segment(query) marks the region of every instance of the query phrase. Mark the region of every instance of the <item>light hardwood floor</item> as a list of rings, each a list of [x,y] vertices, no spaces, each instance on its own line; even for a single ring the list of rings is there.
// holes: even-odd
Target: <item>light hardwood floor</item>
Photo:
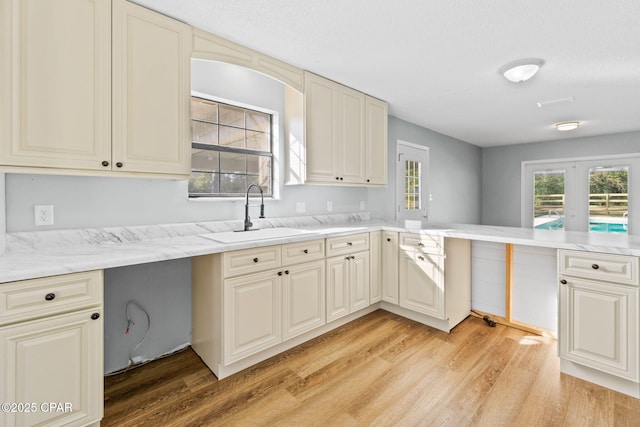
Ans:
[[[206,426],[210,425],[267,426],[453,426],[470,425],[493,426],[640,426],[640,400],[592,384],[560,373],[555,341],[501,325],[491,329],[481,319],[470,317],[448,334],[384,311],[380,310],[221,381],[217,380],[191,349],[118,375],[105,378],[105,417],[101,426]]]

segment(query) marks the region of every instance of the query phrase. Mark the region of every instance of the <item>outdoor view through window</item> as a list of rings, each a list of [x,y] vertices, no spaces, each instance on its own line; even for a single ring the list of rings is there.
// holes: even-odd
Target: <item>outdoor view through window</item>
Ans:
[[[594,232],[621,233],[627,234],[628,216],[628,199],[629,171],[627,167],[595,167],[589,169],[589,196],[588,200],[589,218],[589,231]],[[535,171],[534,176],[534,227],[540,229],[564,229],[565,223],[566,196],[565,191],[565,170],[560,170],[552,171]]]

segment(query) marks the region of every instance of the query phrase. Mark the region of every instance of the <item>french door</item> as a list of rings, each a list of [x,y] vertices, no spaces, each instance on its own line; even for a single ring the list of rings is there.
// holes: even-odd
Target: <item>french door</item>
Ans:
[[[622,234],[640,234],[640,216],[639,200],[632,196],[640,190],[640,157],[630,156],[625,158],[613,157],[569,161],[523,162],[522,171],[522,211],[521,223],[523,227],[557,230],[598,232]]]

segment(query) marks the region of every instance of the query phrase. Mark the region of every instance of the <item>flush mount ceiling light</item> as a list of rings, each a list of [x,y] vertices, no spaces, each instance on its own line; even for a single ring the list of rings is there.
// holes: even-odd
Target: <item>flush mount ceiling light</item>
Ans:
[[[573,130],[578,128],[580,124],[579,122],[560,122],[562,123],[557,123],[555,126],[558,131],[568,131]]]
[[[527,59],[522,59],[508,63],[501,67],[499,71],[505,78],[512,82],[517,83],[527,81],[533,77],[544,63],[544,61],[540,59],[534,59],[531,58]]]

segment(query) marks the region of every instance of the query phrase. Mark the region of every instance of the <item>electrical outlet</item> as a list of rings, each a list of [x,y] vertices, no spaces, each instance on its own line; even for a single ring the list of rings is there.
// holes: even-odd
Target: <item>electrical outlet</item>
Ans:
[[[327,210],[328,212],[332,212],[333,210],[333,202],[331,201],[327,201]]]
[[[296,213],[303,213],[306,211],[306,207],[305,202],[296,202]]]
[[[34,224],[37,226],[49,225],[53,225],[54,223],[53,209],[53,205],[35,205],[34,210],[34,214],[35,220]]]

